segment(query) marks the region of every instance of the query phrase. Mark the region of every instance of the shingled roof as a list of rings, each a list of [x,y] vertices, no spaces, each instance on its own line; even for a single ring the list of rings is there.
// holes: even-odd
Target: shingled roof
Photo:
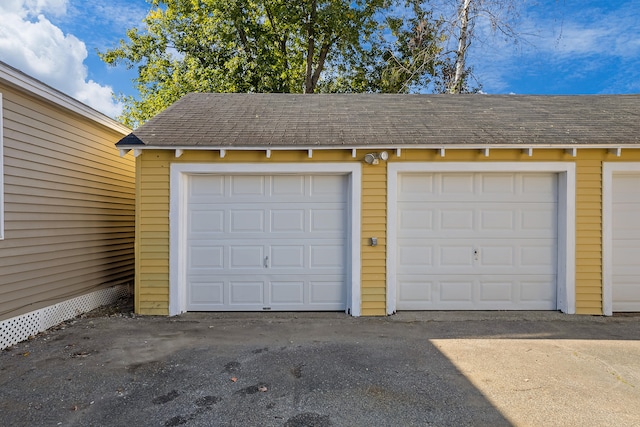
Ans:
[[[640,95],[551,96],[493,95],[394,95],[370,94],[228,94],[192,93],[184,97],[117,143],[119,149],[162,148],[189,149],[210,147],[224,149],[300,149],[386,147],[402,148],[462,146],[468,145],[495,146],[570,146],[585,145],[608,146],[640,146]]]

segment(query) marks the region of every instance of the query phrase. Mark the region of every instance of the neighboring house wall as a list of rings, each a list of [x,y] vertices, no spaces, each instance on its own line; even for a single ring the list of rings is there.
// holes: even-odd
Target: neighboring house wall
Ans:
[[[133,156],[120,157],[114,145],[126,132],[126,128],[73,100],[13,70],[9,70],[12,79],[23,81],[79,110],[86,109],[88,116],[100,117],[100,123],[22,88],[0,81],[0,92],[3,98],[4,150],[4,239],[0,241],[0,320],[11,318],[110,286],[132,283],[134,271],[134,205],[135,189]]]
[[[567,284],[571,290],[575,284],[575,311],[579,314],[603,314],[602,277],[602,162],[640,161],[640,151],[623,149],[620,156],[607,150],[586,148],[575,151],[563,149],[534,149],[530,156],[527,150],[509,149],[491,149],[487,155],[483,149],[447,149],[443,158],[439,150],[429,149],[402,149],[399,158],[395,150],[389,148],[390,162],[362,166],[362,195],[361,199],[362,225],[360,244],[361,250],[361,315],[386,315],[387,269],[387,202],[387,165],[393,162],[423,162],[432,164],[436,162],[453,162],[475,164],[479,162],[563,162],[576,165],[575,206],[575,222],[569,217],[569,225],[575,223],[575,283]],[[351,150],[315,150],[309,159],[306,151],[272,151],[269,159],[263,151],[228,151],[223,159],[217,151],[186,150],[178,159],[174,150],[143,150],[137,159],[138,185],[136,280],[136,311],[143,314],[169,314],[169,215],[170,167],[172,163],[276,163],[359,162],[369,150],[358,150],[354,159]],[[377,246],[371,246],[370,237],[377,237]]]

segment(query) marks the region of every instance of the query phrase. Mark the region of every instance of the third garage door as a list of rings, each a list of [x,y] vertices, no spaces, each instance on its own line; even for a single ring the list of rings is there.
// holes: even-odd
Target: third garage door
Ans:
[[[613,175],[612,207],[613,213],[612,229],[613,233],[613,312],[630,311],[640,311],[640,173],[634,172],[620,173]]]
[[[396,287],[397,310],[556,310],[557,255],[558,179],[555,173],[462,173],[402,173],[398,174]]]

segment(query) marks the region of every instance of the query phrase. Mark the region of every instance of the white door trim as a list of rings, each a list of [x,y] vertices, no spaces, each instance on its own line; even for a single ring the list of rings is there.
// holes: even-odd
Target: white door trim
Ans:
[[[613,313],[613,282],[613,197],[612,193],[613,189],[613,177],[616,172],[640,172],[640,164],[635,162],[603,162],[603,169],[602,207],[603,217],[602,232],[603,256],[603,314],[610,317]]]
[[[170,180],[170,206],[169,217],[170,221],[169,302],[169,316],[177,315],[186,311],[186,234],[186,211],[187,177],[192,174],[242,175],[251,174],[269,175],[300,174],[307,175],[331,173],[349,175],[347,193],[349,214],[348,223],[347,253],[349,258],[347,262],[347,312],[354,316],[361,316],[361,293],[360,289],[361,255],[360,241],[361,231],[361,163],[352,163],[315,163],[311,164],[289,163],[235,163],[222,164],[200,163],[171,163]]]
[[[575,207],[576,169],[575,163],[569,162],[405,162],[395,162],[388,165],[387,231],[387,275],[386,279],[387,287],[387,314],[392,314],[396,312],[397,273],[396,268],[397,246],[397,195],[398,174],[405,172],[544,172],[558,173],[558,257],[557,286],[557,308],[564,313],[575,314]]]

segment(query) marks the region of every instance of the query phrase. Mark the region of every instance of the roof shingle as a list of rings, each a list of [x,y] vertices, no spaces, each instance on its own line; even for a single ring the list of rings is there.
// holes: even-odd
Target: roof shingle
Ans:
[[[197,147],[228,148],[321,148],[443,146],[454,144],[557,146],[586,144],[607,145],[625,145],[640,144],[640,95],[550,96],[504,95],[394,95],[372,94],[229,94],[193,93],[185,96],[119,142],[118,148],[193,148]]]

